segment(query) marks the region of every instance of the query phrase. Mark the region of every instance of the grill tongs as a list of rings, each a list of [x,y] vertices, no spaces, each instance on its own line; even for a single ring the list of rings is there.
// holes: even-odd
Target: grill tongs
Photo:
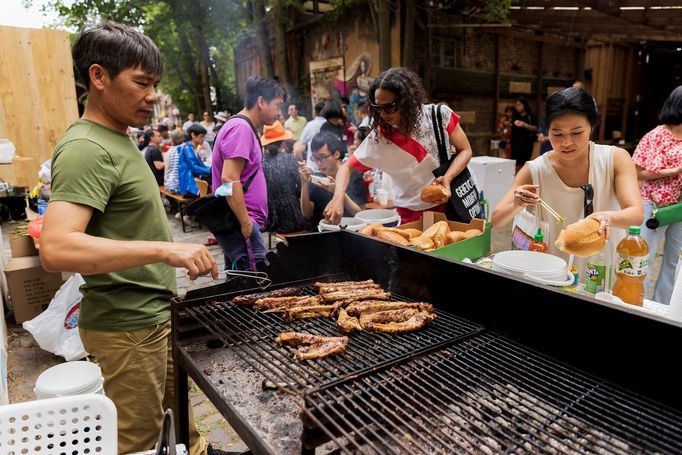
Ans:
[[[259,287],[263,290],[268,288],[272,284],[272,280],[271,280],[266,272],[247,270],[236,270],[227,269],[218,273],[221,275],[239,277],[251,279],[255,280]]]

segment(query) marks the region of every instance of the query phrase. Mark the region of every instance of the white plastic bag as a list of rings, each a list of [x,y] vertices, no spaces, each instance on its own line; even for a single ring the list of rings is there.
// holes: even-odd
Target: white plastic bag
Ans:
[[[68,361],[78,360],[88,355],[81,341],[78,330],[78,318],[82,296],[78,288],[85,283],[80,274],[75,274],[68,279],[57,292],[45,311],[31,320],[23,323],[23,327],[31,333],[42,349],[63,357]]]
[[[15,151],[16,151],[15,147],[13,143],[7,139],[0,139],[0,163],[5,163],[3,164],[11,163],[15,155]]]
[[[549,229],[549,223],[545,221],[542,221],[526,208],[525,208],[514,217],[512,230],[511,247],[512,250],[529,250],[530,244],[534,241],[534,237],[538,229],[540,229],[545,239],[548,239]]]

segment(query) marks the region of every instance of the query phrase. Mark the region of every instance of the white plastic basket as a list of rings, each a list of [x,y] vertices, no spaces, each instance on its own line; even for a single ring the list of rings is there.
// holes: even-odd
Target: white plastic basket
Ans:
[[[41,454],[98,455],[110,455],[117,454],[117,413],[113,402],[105,396],[94,394],[86,394],[38,400],[2,406],[0,406],[0,454],[7,455]]]

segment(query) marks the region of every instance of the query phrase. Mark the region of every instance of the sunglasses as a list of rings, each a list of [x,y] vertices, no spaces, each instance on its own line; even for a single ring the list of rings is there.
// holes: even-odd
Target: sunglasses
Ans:
[[[584,192],[584,218],[592,214],[594,210],[593,204],[594,192],[592,184],[588,183],[580,187]]]
[[[397,112],[399,108],[398,102],[392,102],[394,103],[386,104],[370,104],[371,109],[379,114],[382,110],[388,114],[393,114]]]

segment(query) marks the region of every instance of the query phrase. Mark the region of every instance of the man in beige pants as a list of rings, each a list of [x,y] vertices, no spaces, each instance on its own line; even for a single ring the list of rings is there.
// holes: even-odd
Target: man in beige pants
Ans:
[[[158,437],[164,410],[173,406],[173,369],[171,353],[170,300],[176,293],[175,267],[185,268],[191,280],[208,273],[218,276],[215,260],[203,245],[173,243],[156,182],[143,157],[126,134],[128,126],[142,127],[150,117],[157,99],[156,90],[163,68],[160,54],[155,44],[147,37],[127,26],[109,22],[82,31],[74,43],[72,51],[76,68],[88,87],[88,101],[83,117],[70,126],[56,147],[52,162],[52,196],[45,216],[40,249],[41,259],[46,270],[79,272],[85,279],[79,319],[79,328],[84,346],[102,367],[105,393],[116,404],[118,415],[118,453],[124,454],[152,449]],[[191,455],[216,453],[197,432],[190,410],[190,451]]]

